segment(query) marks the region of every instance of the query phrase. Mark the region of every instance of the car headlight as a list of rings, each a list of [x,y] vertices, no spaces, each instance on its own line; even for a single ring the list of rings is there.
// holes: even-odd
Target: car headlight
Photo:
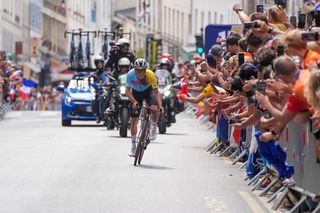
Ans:
[[[71,97],[70,97],[66,97],[65,102],[65,103],[69,105],[70,103],[71,105],[72,99]]]
[[[125,86],[121,86],[120,89],[120,94],[125,95],[126,94],[126,90]]]
[[[164,96],[168,97],[169,95],[170,97],[171,91],[168,91],[168,90],[164,92]]]

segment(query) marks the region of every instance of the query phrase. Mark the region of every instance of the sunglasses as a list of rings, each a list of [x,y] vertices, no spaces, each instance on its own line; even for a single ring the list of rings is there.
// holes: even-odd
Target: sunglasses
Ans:
[[[137,73],[141,73],[146,72],[146,69],[137,69],[135,70]]]

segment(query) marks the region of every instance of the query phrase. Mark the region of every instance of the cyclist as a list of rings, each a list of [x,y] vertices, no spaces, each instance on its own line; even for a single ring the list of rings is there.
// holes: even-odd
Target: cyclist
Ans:
[[[112,74],[116,79],[119,75],[119,71],[120,73],[118,66],[119,60],[122,58],[127,58],[130,60],[131,64],[133,64],[136,58],[133,52],[129,51],[130,45],[129,41],[125,38],[120,38],[122,39],[119,39],[116,45],[119,47],[119,51],[117,51],[117,54],[110,54],[110,56],[108,60],[105,65],[107,72],[112,72],[112,69],[115,69],[114,70]]]
[[[100,84],[107,83],[108,79],[108,76],[106,72],[103,68],[104,62],[105,62],[103,57],[101,55],[97,55],[94,59],[94,63],[97,69],[95,73],[93,74],[94,82]],[[100,113],[99,106],[100,101],[102,101],[97,92],[96,94],[93,106],[93,112],[96,112],[97,116],[96,121],[98,123],[100,123],[102,119],[102,115]]]
[[[134,69],[130,70],[127,76],[126,90],[126,94],[132,103],[133,110],[131,110],[131,129],[132,147],[129,153],[129,156],[133,157],[135,153],[136,149],[136,137],[140,111],[143,104],[143,100],[146,100],[151,109],[163,111],[162,104],[162,100],[160,95],[158,91],[157,81],[155,75],[152,71],[148,69],[148,63],[143,59],[137,59],[134,63]],[[159,112],[154,110],[151,116],[150,136],[150,140],[156,140],[157,123],[159,116]]]

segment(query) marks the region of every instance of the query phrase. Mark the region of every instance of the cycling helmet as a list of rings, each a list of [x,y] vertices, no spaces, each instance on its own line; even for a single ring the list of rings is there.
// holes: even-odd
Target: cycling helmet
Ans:
[[[120,71],[120,67],[125,66],[129,67],[127,68],[130,69],[131,65],[131,63],[129,59],[125,57],[123,58],[121,58],[118,62],[118,67]]]
[[[171,54],[167,53],[165,53],[161,55],[160,59],[166,58],[171,62],[173,62],[173,58],[172,58]]]
[[[126,45],[124,44],[130,45],[130,44],[129,40],[125,38],[122,38],[118,40],[117,44],[120,45]]]
[[[101,55],[97,55],[96,57],[95,55],[94,62],[95,66],[99,65],[97,64],[101,62],[103,65],[105,61],[104,59]]]
[[[148,68],[148,64],[145,59],[140,58],[138,59],[134,62],[134,69],[138,69],[141,70],[146,69]]]
[[[118,63],[119,66],[130,66],[131,64],[130,60],[128,58],[124,57],[125,58],[121,58]]]

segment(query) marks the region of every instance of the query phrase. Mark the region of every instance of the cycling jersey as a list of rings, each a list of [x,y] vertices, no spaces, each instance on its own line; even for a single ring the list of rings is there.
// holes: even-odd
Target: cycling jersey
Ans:
[[[143,79],[138,79],[138,77],[137,77],[134,69],[133,69],[129,71],[127,75],[126,87],[128,88],[132,88],[134,90],[138,92],[142,92],[146,91],[149,87],[152,87],[154,90],[158,88],[157,83],[157,81],[155,75],[152,71],[148,69],[146,70],[146,74]]]

